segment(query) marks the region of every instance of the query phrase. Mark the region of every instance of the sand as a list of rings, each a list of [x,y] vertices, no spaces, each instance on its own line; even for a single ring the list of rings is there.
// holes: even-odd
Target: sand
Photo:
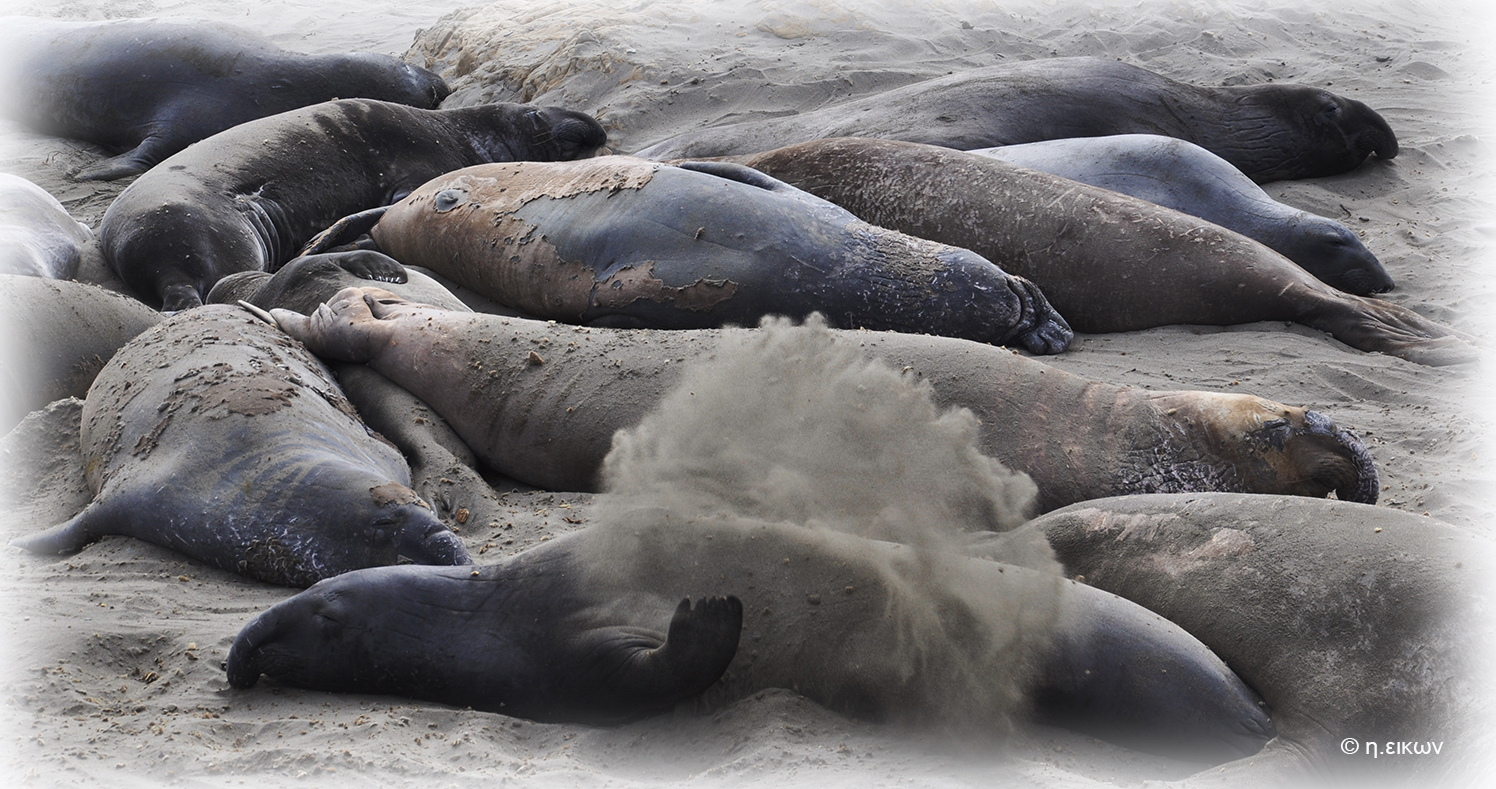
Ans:
[[[1492,345],[1489,166],[1492,156],[1490,30],[1477,4],[1371,0],[1342,9],[1327,0],[956,3],[520,0],[458,10],[458,1],[119,2],[19,2],[0,11],[61,17],[198,16],[241,22],[287,47],[320,52],[361,48],[399,54],[442,71],[456,90],[450,103],[527,99],[592,112],[609,127],[613,149],[624,153],[700,125],[793,112],[964,68],[1055,55],[1113,56],[1200,85],[1292,81],[1324,85],[1381,111],[1399,135],[1401,154],[1338,177],[1269,185],[1273,197],[1352,225],[1399,283],[1387,297]],[[230,690],[219,665],[240,626],[291,591],[242,580],[139,541],[109,537],[71,557],[46,558],[4,551],[0,629],[0,778],[6,786],[344,786],[366,781],[388,786],[713,786],[746,784],[908,786],[1132,786],[1187,776],[1198,767],[1130,752],[1062,731],[1034,727],[1005,740],[906,730],[845,719],[787,691],[764,693],[708,714],[691,709],[617,728],[543,725],[398,699],[305,693],[263,684],[247,692]],[[1071,351],[1045,361],[1074,373],[1144,388],[1246,392],[1323,411],[1367,442],[1383,478],[1381,505],[1427,515],[1489,540],[1493,517],[1489,383],[1481,367],[1430,368],[1349,349],[1320,333],[1293,325],[1257,324],[1227,328],[1171,327],[1127,334],[1078,336]],[[77,403],[64,402],[34,416],[0,442],[0,539],[68,519],[88,500],[76,454]],[[95,226],[122,184],[79,183],[66,174],[100,155],[88,145],[31,135],[0,127],[0,169],[30,178],[53,192],[78,219]],[[593,496],[511,491],[462,532],[473,553],[511,552],[588,523]],[[1455,785],[1486,765],[1476,754],[1445,752],[1429,767]]]

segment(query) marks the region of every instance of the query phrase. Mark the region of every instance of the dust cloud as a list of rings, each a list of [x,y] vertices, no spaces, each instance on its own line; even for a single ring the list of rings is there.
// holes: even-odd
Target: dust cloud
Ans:
[[[1007,730],[1048,642],[1058,605],[1059,568],[1041,534],[1011,531],[999,560],[1029,568],[1006,567],[961,555],[970,533],[1006,532],[1027,519],[1036,491],[1033,481],[977,451],[977,419],[966,409],[939,410],[928,384],[867,356],[848,333],[832,331],[815,315],[801,327],[782,319],[767,319],[759,331],[726,332],[716,354],[686,371],[680,386],[635,428],[617,433],[603,470],[607,493],[597,502],[592,556],[585,562],[596,581],[661,595],[736,594],[745,602],[743,645],[729,677],[743,693],[766,687],[791,687],[846,714]]]

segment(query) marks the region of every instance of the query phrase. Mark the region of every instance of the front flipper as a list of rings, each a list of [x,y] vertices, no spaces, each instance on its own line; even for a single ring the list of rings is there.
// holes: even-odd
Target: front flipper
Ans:
[[[653,646],[654,639],[625,628],[600,628],[589,631],[573,642],[577,683],[564,706],[572,707],[571,719],[596,723],[621,722],[664,710],[705,690],[720,678],[736,654],[742,625],[743,606],[737,597],[705,597],[693,607],[689,598],[682,600],[674,612],[664,644]]]
[[[99,510],[99,505],[95,501],[69,521],[40,533],[12,540],[11,544],[35,553],[53,555],[75,553],[87,545],[99,539],[105,532],[97,532],[90,529],[88,523],[96,517]]]
[[[298,256],[305,256],[327,252],[342,245],[351,243],[370,231],[388,209],[388,206],[382,206],[350,215],[339,220],[325,230],[313,237],[302,249]]]
[[[409,280],[404,266],[394,259],[380,252],[367,249],[359,249],[345,252],[326,253],[329,259],[342,269],[365,280],[401,284]]]
[[[75,180],[86,181],[109,181],[140,174],[154,166],[162,158],[151,153],[155,146],[153,138],[148,138],[137,147],[125,153],[103,160],[82,168],[74,174]]]

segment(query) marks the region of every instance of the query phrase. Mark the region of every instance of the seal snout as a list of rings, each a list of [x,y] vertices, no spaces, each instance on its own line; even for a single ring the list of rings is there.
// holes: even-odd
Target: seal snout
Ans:
[[[399,553],[417,564],[436,565],[472,565],[473,561],[459,537],[426,510],[427,517],[411,522],[402,531],[402,538]]]
[[[1369,452],[1354,434],[1349,431],[1338,428],[1330,418],[1318,412],[1306,410],[1304,420],[1309,434],[1333,437],[1344,453],[1339,462],[1327,465],[1323,473],[1326,486],[1334,489],[1338,498],[1342,500],[1370,504],[1375,504],[1379,496],[1379,478]],[[1350,474],[1345,473],[1344,463],[1349,463]],[[1316,477],[1321,476],[1320,470],[1316,470]]]

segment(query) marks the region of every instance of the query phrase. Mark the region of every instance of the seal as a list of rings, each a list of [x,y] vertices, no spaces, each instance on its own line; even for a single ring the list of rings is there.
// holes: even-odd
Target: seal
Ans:
[[[1206,88],[1182,83],[1129,64],[1102,58],[1075,57],[1024,61],[974,69],[835,104],[814,111],[699,130],[648,146],[635,154],[663,160],[747,154],[828,137],[866,137],[909,141],[965,150],[1065,138],[1140,133],[1179,137],[1212,151],[1257,182],[1329,176],[1355,169],[1373,153],[1388,160],[1399,152],[1395,135],[1386,121],[1365,104],[1313,86],[1278,83]]]
[[[980,421],[980,451],[1034,478],[1041,511],[1086,499],[1127,493],[1216,490],[1322,496],[1334,489],[1341,498],[1374,502],[1379,491],[1372,461],[1360,441],[1322,414],[1250,396],[1201,392],[1152,392],[1087,380],[990,345],[942,337],[889,332],[847,332],[846,340],[864,346],[867,354],[930,381],[940,407],[969,407]],[[738,330],[628,331],[567,326],[497,316],[446,311],[407,302],[374,288],[344,290],[309,317],[283,310],[271,311],[280,326],[323,358],[366,364],[418,397],[444,418],[487,466],[519,481],[552,490],[597,490],[599,469],[617,430],[637,424],[679,380],[682,364],[709,355]]]
[[[659,617],[610,618],[601,601],[555,566],[564,560],[552,556],[546,561],[515,560],[448,575],[431,575],[411,566],[389,568],[389,574],[358,571],[324,581],[264,612],[240,631],[225,662],[230,685],[251,688],[263,673],[286,685],[320,691],[398,695],[536,720],[614,724],[665,711],[716,683],[737,651],[743,616],[742,603],[731,597],[687,598]]]
[[[1355,349],[1380,352],[1429,366],[1474,362],[1478,353],[1452,330],[1399,305],[1337,291],[1267,247],[1214,224],[1140,200],[981,156],[940,147],[884,140],[841,138],[804,143],[733,159],[844,207],[867,222],[975,251],[1011,272],[1034,281],[1077,331],[1092,333],[1130,331],[1170,324],[1228,325],[1266,321],[1296,322],[1325,332]]]
[[[66,280],[76,274],[85,248],[94,240],[93,232],[88,226],[73,219],[64,206],[48,192],[25,178],[0,172],[0,274],[24,275]]]
[[[420,563],[470,564],[462,544],[409,488],[409,472],[399,452],[368,430],[339,392],[326,367],[303,348],[242,308],[214,305],[165,320],[120,350],[95,380],[84,407],[81,436],[87,481],[96,496],[79,515],[49,530],[14,541],[16,545],[38,553],[70,553],[105,535],[128,535],[177,550],[207,564],[271,583],[300,587],[355,568],[394,563],[400,555]]]
[[[972,150],[977,154],[1122,193],[1201,218],[1254,239],[1290,259],[1327,284],[1358,296],[1389,291],[1395,284],[1382,265],[1351,229],[1338,221],[1279,203],[1227,161],[1190,142],[1160,135],[1131,134],[1056,140]]]
[[[91,22],[9,17],[0,22],[0,79],[10,90],[0,90],[3,114],[37,132],[95,143],[117,155],[84,168],[74,176],[82,180],[111,180],[141,173],[191,144],[237,124],[337,98],[372,98],[434,110],[450,91],[439,75],[387,55],[371,53],[312,55],[285,50],[249,30],[215,23],[149,19],[127,19]]]
[[[252,121],[219,133],[175,155],[138,178],[109,207],[98,230],[106,259],[141,299],[170,312],[197,306],[219,278],[242,271],[271,270],[292,258],[309,238],[343,216],[398,200],[419,185],[443,173],[491,160],[566,159],[590,156],[605,143],[606,133],[596,121],[580,112],[515,104],[495,104],[448,110],[427,110],[373,100],[347,98]]]
[[[307,255],[292,259],[272,274],[264,271],[240,272],[219,280],[208,293],[205,303],[214,304],[235,304],[242,301],[263,309],[282,308],[304,313],[311,312],[344,288],[376,285],[408,300],[452,310],[467,311],[468,307],[439,283],[421,272],[409,270],[394,259],[375,250],[356,249],[342,252]]]
[[[1347,736],[1359,742],[1459,739],[1481,655],[1490,628],[1478,624],[1485,608],[1483,588],[1490,565],[1490,547],[1437,520],[1383,507],[1289,497],[1191,494],[1124,497],[1084,502],[1049,513],[1021,528],[1044,533],[1069,575],[1132,600],[1180,625],[1220,655],[1272,707],[1283,757],[1336,772],[1366,761],[1361,754],[1348,759],[1340,747]]]
[[[441,417],[420,400],[362,364],[338,364],[332,367],[340,388],[366,424],[398,448],[410,467],[411,487],[449,527],[459,531],[471,522],[479,525],[504,521],[506,510],[489,483],[480,476],[478,459]],[[243,272],[224,278],[209,292],[208,303],[247,303],[266,310],[279,308],[308,313],[346,287],[369,285],[372,277],[380,278],[379,285],[410,301],[458,311],[471,311],[463,302],[423,272],[405,268],[379,252],[363,250],[296,257],[272,275],[265,272]],[[398,276],[407,281],[396,283],[387,281]]]
[[[97,374],[120,348],[163,319],[161,315],[137,300],[94,285],[22,275],[0,274],[0,336],[7,338],[0,352],[0,434],[9,431],[28,413],[62,398],[85,397]]]
[[[1003,726],[1025,692],[1041,702],[1039,711],[1086,708],[1089,718],[1174,740],[1207,761],[1255,753],[1271,735],[1271,724],[1252,691],[1195,640],[1164,620],[1120,598],[1028,568],[954,556],[940,570],[959,578],[958,593],[925,597],[901,581],[919,573],[919,560],[909,549],[829,531],[771,522],[673,522],[646,508],[625,515],[620,527],[595,527],[558,538],[492,564],[472,568],[398,567],[358,571],[322,583],[270,609],[246,626],[230,650],[226,668],[231,685],[247,688],[262,674],[299,687],[346,692],[396,694],[548,721],[611,721],[659,710],[704,690],[700,703],[715,708],[768,688],[790,688],[837,712],[862,719],[967,725],[990,731]],[[675,650],[726,639],[729,625],[735,650],[716,651],[728,661],[683,661]],[[722,622],[700,624],[697,639],[677,646],[681,619],[703,609]],[[681,589],[728,596],[733,610],[719,614],[711,601],[689,609]],[[685,662],[667,687],[656,663]],[[638,563],[619,567],[620,552]]]
[[[394,206],[357,215],[330,229],[304,251],[312,252],[368,229],[379,249],[407,264],[427,268],[531,317],[597,326],[680,329],[756,324],[765,315],[805,316],[818,311],[837,327],[922,332],[1022,347],[1037,355],[1062,352],[1074,334],[1032,283],[1010,275],[972,252],[869,225],[839,207],[743,166],[726,163],[689,163],[676,167],[631,157],[608,156],[572,162],[510,162],[468,167],[426,183]]]

